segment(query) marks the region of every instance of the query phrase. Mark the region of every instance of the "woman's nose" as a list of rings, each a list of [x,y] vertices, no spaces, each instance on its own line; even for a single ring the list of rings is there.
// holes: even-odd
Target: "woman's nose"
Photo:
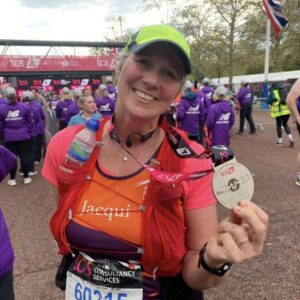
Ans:
[[[145,71],[144,73],[143,80],[144,84],[145,84],[150,88],[157,88],[159,86],[160,82],[160,78],[158,70],[157,70],[153,68],[153,69]]]

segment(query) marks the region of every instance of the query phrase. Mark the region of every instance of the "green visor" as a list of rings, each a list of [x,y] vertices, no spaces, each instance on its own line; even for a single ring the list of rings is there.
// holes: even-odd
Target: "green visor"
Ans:
[[[189,46],[184,38],[175,28],[165,25],[149,25],[141,28],[138,32],[131,36],[131,37],[125,48],[125,50],[137,53],[146,47],[155,43],[160,42],[167,42],[171,44],[176,48],[181,59],[183,60],[186,74],[190,74],[191,72],[190,50]]]

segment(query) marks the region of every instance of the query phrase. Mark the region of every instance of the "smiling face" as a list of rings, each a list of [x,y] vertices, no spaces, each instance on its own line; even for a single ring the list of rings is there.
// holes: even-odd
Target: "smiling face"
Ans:
[[[123,65],[118,75],[118,99],[116,109],[116,115],[127,114],[131,118],[136,118],[144,120],[158,120],[161,114],[167,111],[170,105],[179,93],[184,72],[184,68],[183,63],[173,46],[167,43],[159,42],[147,47],[136,54],[130,53]]]

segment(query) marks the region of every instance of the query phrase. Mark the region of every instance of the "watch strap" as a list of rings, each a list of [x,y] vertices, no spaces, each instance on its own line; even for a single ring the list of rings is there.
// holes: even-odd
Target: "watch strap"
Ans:
[[[222,276],[231,268],[232,264],[230,263],[225,263],[219,268],[213,268],[209,266],[206,262],[204,258],[204,255],[206,251],[207,242],[202,248],[200,251],[199,255],[198,268],[201,266],[208,272],[213,274],[217,276]]]

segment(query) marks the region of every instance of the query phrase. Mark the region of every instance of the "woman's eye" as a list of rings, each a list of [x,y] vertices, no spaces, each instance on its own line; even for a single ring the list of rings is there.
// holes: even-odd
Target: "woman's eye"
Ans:
[[[173,71],[169,70],[163,70],[162,73],[165,77],[173,80],[177,80],[177,76],[176,75]]]
[[[149,61],[146,59],[137,59],[136,62],[140,65],[144,67],[149,67],[150,65],[150,61]]]

